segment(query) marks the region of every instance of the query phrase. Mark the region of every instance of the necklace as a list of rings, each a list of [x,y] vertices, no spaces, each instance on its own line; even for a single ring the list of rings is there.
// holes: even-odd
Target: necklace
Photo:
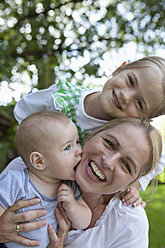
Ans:
[[[103,199],[103,195],[102,195],[97,205],[94,209],[95,210],[92,210],[93,213],[97,210],[100,204],[102,203]]]

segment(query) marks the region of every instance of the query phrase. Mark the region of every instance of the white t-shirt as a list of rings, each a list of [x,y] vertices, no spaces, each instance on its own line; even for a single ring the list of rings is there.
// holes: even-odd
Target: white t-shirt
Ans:
[[[64,247],[69,248],[130,248],[148,248],[148,228],[149,230],[148,220],[144,209],[140,206],[134,208],[130,205],[126,207],[122,204],[121,200],[118,198],[118,194],[111,199],[104,212],[93,228],[88,229],[84,231],[82,230],[73,230],[69,232],[64,244]]]

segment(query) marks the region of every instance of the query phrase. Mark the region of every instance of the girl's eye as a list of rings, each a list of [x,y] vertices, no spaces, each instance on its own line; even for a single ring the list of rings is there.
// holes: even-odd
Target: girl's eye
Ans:
[[[64,150],[70,150],[71,146],[72,145],[68,145]]]
[[[132,78],[129,76],[128,75],[129,82],[132,88],[134,86],[134,82]]]
[[[124,166],[129,173],[131,176],[132,174],[132,172],[130,167],[128,163],[124,160],[122,160],[122,162]]]
[[[143,106],[141,100],[137,99],[138,106],[139,106],[141,110],[143,110]]]
[[[106,139],[104,139],[105,141],[112,150],[115,150],[115,146],[110,140]]]
[[[79,144],[79,140],[77,140],[76,142],[77,146]]]

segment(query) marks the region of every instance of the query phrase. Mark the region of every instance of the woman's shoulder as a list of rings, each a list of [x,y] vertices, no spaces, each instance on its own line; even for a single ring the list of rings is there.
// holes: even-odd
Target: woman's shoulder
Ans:
[[[122,203],[119,198],[115,196],[116,197],[112,198],[106,208],[106,209],[101,217],[93,228],[90,228],[85,231],[72,231],[68,236],[66,241],[68,245],[65,246],[69,248],[74,247],[84,247],[84,240],[86,240],[86,247],[94,247],[98,248],[103,247],[117,247],[128,248],[132,247],[137,248],[141,247],[145,248],[148,247],[148,223],[145,211],[142,207],[133,208],[132,206],[125,207]]]
[[[140,205],[134,208],[132,205],[126,206],[125,207],[120,199],[116,199],[114,206],[109,213],[109,225],[112,220],[113,220],[114,223],[117,223],[119,232],[126,233],[123,235],[130,235],[130,238],[136,237],[134,236],[140,237],[144,236],[145,238],[148,234],[148,230],[149,228],[148,219],[145,210]]]
[[[123,216],[124,216],[125,221],[132,220],[133,222],[133,220],[137,222],[142,222],[147,224],[148,222],[147,216],[145,211],[144,208],[140,207],[142,206],[140,205],[136,207],[132,207],[132,204],[128,205],[129,206],[124,206],[121,200],[118,198],[116,201],[114,206],[112,212],[115,212],[117,217],[120,218]]]

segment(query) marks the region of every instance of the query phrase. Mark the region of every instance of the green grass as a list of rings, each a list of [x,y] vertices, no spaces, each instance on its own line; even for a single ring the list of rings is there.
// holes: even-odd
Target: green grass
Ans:
[[[157,188],[156,194],[154,195],[154,199],[150,202],[148,202],[146,207],[145,209],[148,217],[149,223],[149,248],[165,248],[165,184],[159,184]],[[150,197],[152,189],[150,185],[146,190],[145,192],[140,192],[140,194],[144,201],[148,200]]]

